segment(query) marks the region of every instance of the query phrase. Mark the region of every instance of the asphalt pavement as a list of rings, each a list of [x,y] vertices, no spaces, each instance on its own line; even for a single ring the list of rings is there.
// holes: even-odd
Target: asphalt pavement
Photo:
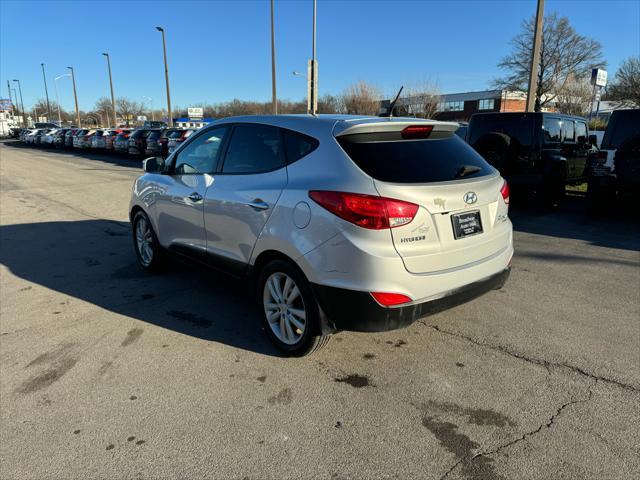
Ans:
[[[254,479],[603,479],[640,478],[640,222],[623,216],[594,220],[584,216],[584,198],[572,197],[558,212],[546,213],[525,205],[512,209],[516,252],[508,285],[474,301],[420,321],[406,329],[380,334],[339,333],[319,353],[300,359],[281,357],[261,330],[247,285],[177,260],[164,275],[147,275],[137,267],[131,241],[127,209],[132,182],[140,172],[140,161],[97,154],[29,148],[17,142],[3,142],[0,146],[0,473],[2,479],[140,479],[173,478]]]

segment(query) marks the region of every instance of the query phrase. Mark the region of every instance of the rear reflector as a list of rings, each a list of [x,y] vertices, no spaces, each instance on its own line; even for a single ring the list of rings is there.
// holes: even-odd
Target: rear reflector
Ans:
[[[433,129],[433,125],[416,125],[412,126],[409,126],[403,129],[401,133],[403,139],[421,139],[428,138],[431,133]]]
[[[506,180],[505,180],[501,189],[500,192],[504,200],[507,205],[509,204],[510,190],[509,186]]]
[[[327,210],[341,218],[360,227],[377,230],[397,227],[405,225],[411,222],[417,213],[418,205],[411,203],[388,198],[370,195],[329,191],[310,191],[309,195],[314,201]]]
[[[386,307],[399,305],[411,302],[411,298],[405,295],[396,293],[375,292],[371,292],[372,297],[381,305]]]

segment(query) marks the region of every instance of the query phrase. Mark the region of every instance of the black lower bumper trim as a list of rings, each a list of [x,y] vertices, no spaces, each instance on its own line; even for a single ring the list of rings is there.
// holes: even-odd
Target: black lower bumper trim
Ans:
[[[328,318],[329,324],[333,324],[337,330],[368,332],[387,331],[402,328],[425,316],[443,311],[474,299],[492,290],[502,287],[509,277],[510,269],[509,268],[482,280],[449,292],[443,297],[431,301],[394,308],[386,308],[379,305],[368,292],[363,292],[312,284],[314,292],[319,303],[323,314]]]

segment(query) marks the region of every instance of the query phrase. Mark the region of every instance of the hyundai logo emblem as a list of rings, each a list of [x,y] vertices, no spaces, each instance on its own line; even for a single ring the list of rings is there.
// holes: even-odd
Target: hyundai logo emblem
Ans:
[[[471,205],[471,204],[475,204],[477,201],[477,194],[474,192],[467,192],[464,196],[463,198],[464,202]]]

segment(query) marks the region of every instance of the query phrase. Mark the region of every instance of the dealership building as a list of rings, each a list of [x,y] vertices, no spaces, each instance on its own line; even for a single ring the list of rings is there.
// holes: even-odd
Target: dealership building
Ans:
[[[525,111],[526,105],[526,92],[518,91],[499,90],[489,90],[446,94],[438,95],[439,99],[438,107],[434,118],[441,120],[454,121],[468,121],[471,115],[475,113],[498,112],[516,112]],[[399,98],[396,105],[402,109],[406,115],[422,115],[424,108],[420,101],[425,96],[409,96]],[[383,111],[389,107],[390,101],[385,99],[382,103]]]

